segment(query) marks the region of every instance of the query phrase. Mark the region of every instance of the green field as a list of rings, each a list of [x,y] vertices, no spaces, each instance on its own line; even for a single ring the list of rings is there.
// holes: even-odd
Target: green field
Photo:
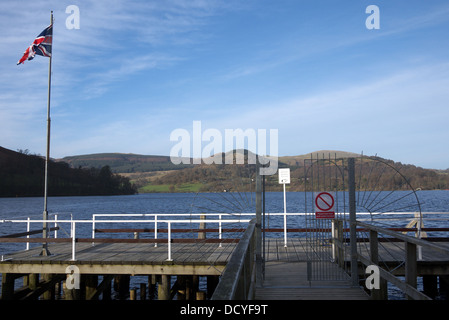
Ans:
[[[199,183],[186,183],[177,185],[163,184],[158,185],[154,184],[149,184],[138,189],[139,194],[140,193],[159,193],[182,192],[199,192],[203,184]]]

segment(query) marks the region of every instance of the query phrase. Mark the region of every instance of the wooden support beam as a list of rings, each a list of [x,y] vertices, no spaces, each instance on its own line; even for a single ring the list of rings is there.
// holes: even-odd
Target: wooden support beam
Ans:
[[[85,279],[85,294],[86,300],[97,300],[99,293],[97,296],[98,275],[84,275]]]
[[[47,291],[52,289],[56,283],[63,280],[66,276],[65,274],[63,275],[53,275],[50,277],[44,277],[44,280],[39,282],[34,290],[31,290],[30,293],[23,297],[22,300],[31,300],[36,299],[40,296]],[[30,282],[30,289],[32,287]]]
[[[185,277],[181,275],[176,276],[176,280],[172,287],[170,291],[170,296],[169,300],[171,300],[176,296],[177,296],[177,300],[186,300],[185,287]]]
[[[89,280],[86,281],[86,300],[98,300],[100,295],[103,293],[103,300],[110,300],[110,296],[111,282],[115,276],[111,275],[105,275],[103,278],[102,282],[97,286],[98,282],[98,276],[94,275],[89,275]]]

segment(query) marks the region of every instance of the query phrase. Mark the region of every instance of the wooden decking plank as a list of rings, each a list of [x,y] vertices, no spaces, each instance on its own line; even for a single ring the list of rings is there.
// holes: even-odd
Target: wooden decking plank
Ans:
[[[236,243],[223,243],[221,247],[219,246],[213,251],[207,259],[207,262],[212,263],[219,263],[221,264],[229,260],[230,256],[234,249],[236,245]]]
[[[276,262],[267,263],[265,267],[265,277],[262,289],[257,287],[255,298],[257,300],[325,300],[369,300],[368,295],[360,288],[354,288],[349,285],[349,281],[343,282],[320,282],[320,286],[315,286],[307,280],[307,262],[284,262],[280,261]]]
[[[357,288],[303,288],[299,289],[295,288],[271,288],[273,289],[258,292],[256,296],[256,300],[369,300],[369,297],[365,294],[361,293],[361,289]]]
[[[182,249],[178,252],[179,256],[176,257],[176,261],[178,261],[181,263],[195,262],[206,261],[208,256],[214,251],[215,247],[219,247],[219,244],[214,244],[202,242],[198,241],[200,242],[194,243],[188,243],[184,245]]]

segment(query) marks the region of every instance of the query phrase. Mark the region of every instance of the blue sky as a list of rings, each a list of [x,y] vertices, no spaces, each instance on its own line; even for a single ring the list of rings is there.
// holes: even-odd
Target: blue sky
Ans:
[[[8,1],[0,2],[0,26],[3,36],[3,48],[0,61],[0,146],[14,150],[27,148],[33,153],[45,154],[48,58],[39,56],[23,65],[16,65],[24,50],[49,23],[51,9],[55,18],[52,67],[51,132],[51,156],[56,158],[87,153],[113,152],[168,155],[174,144],[170,139],[170,133],[177,128],[192,130],[192,121],[201,121],[203,129],[279,129],[279,155],[297,155],[319,150],[340,150],[374,155],[427,168],[449,169],[449,4],[447,0],[420,1],[386,0],[344,0],[336,1],[314,0],[273,0],[69,1]],[[380,10],[380,30],[368,30],[365,25],[367,5],[377,5]],[[74,4],[80,9],[80,29],[66,29],[66,7]]]

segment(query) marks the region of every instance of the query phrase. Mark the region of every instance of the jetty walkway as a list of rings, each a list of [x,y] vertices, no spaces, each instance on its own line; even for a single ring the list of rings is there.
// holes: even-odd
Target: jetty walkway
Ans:
[[[348,240],[335,220],[335,230],[277,229],[266,229],[268,236],[261,242],[261,229],[254,219],[237,219],[228,229],[222,226],[229,221],[217,219],[190,219],[191,228],[175,228],[174,220],[152,220],[154,228],[143,228],[99,229],[94,223],[92,237],[77,237],[75,230],[76,220],[71,222],[72,231],[71,237],[37,238],[30,237],[33,231],[0,236],[0,242],[28,244],[26,249],[2,255],[0,263],[2,278],[2,300],[46,299],[111,299],[112,288],[118,292],[120,299],[149,299],[153,297],[160,300],[176,299],[219,300],[246,299],[267,300],[313,300],[350,300],[387,299],[387,283],[393,284],[403,291],[408,299],[430,299],[441,293],[447,294],[449,285],[449,242],[447,238],[423,239],[403,234],[409,232],[416,232],[416,228],[394,229],[385,229],[357,221],[357,252],[351,252]],[[369,291],[365,285],[366,269],[370,265],[379,266],[379,287]],[[138,289],[130,288],[130,277],[143,276],[148,278]],[[330,235],[327,239],[312,240],[303,234],[312,232]],[[127,238],[97,237],[110,232],[133,235]],[[417,289],[417,277],[423,277],[424,289]],[[441,228],[423,228],[419,231],[449,231]],[[42,243],[46,243],[49,255],[43,255]],[[58,225],[70,222],[61,220],[56,223],[55,231],[59,229]],[[287,243],[282,235],[289,234]],[[150,234],[152,238],[141,236],[146,233]],[[40,244],[29,249],[31,243]],[[168,227],[161,230],[160,224]],[[380,237],[384,233],[388,238]]]

